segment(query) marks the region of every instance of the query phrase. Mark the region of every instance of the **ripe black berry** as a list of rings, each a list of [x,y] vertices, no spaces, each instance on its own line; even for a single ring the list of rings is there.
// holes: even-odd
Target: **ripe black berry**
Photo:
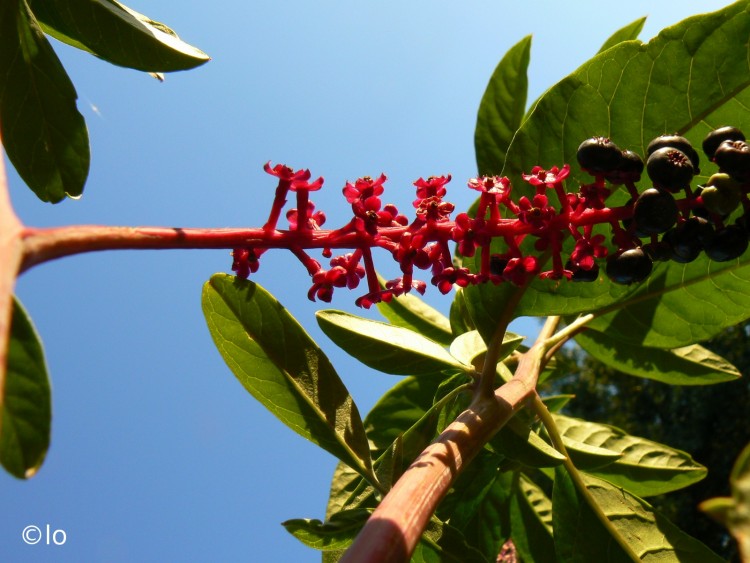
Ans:
[[[617,168],[622,158],[622,151],[610,139],[603,137],[592,137],[582,142],[577,151],[577,157],[579,164],[583,170],[595,174],[609,173]]]
[[[735,225],[731,225],[718,232],[710,243],[706,245],[705,252],[710,259],[717,262],[723,262],[732,260],[742,255],[746,250],[748,246],[748,237],[746,232],[741,226]]]
[[[622,150],[620,161],[615,169],[605,174],[605,179],[613,185],[620,185],[628,182],[635,183],[640,180],[644,167],[644,162],[640,155],[630,150]]]
[[[586,270],[576,267],[570,260],[566,264],[565,269],[573,272],[571,279],[571,281],[578,282],[592,282],[597,280],[599,276],[599,267],[596,263],[590,270]]]
[[[744,141],[723,141],[716,150],[714,154],[714,160],[719,167],[721,171],[728,174],[737,180],[742,182],[750,180],[750,145]]]
[[[676,227],[666,232],[662,238],[662,243],[668,244],[670,251],[670,259],[679,263],[688,263],[693,261],[699,256],[705,245],[709,243],[713,237],[713,227],[709,222],[700,217],[690,217],[689,219],[680,224]]]
[[[668,190],[672,192],[677,192],[688,187],[692,178],[694,173],[694,169],[690,160],[684,153],[677,149],[668,147],[664,147],[656,150],[649,156],[646,164],[647,172],[652,181],[656,187]]]
[[[606,274],[614,283],[626,285],[642,281],[648,277],[652,270],[653,264],[650,258],[645,254],[641,248],[634,248],[614,254],[607,259]]]
[[[491,255],[489,269],[491,274],[495,276],[502,276],[505,268],[509,261],[505,258],[503,258],[499,255]]]
[[[676,223],[679,211],[674,198],[668,191],[655,188],[649,188],[640,194],[633,207],[633,219],[635,223],[635,232],[637,236],[646,236],[666,232]]]
[[[703,141],[702,146],[704,152],[710,160],[713,160],[716,150],[723,141],[746,141],[744,134],[737,128],[730,126],[725,126],[716,129],[708,134]]]
[[[652,140],[647,147],[647,158],[657,150],[663,148],[674,148],[684,153],[690,160],[695,174],[699,174],[699,155],[690,142],[685,137],[674,134],[672,135],[662,135]]]

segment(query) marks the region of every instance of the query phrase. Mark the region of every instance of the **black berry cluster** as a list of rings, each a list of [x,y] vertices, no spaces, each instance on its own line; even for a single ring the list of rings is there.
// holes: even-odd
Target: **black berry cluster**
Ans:
[[[726,126],[710,132],[703,141],[702,148],[705,156],[719,168],[703,185],[691,190],[692,181],[700,172],[700,157],[689,141],[680,135],[663,135],[652,140],[647,147],[645,165],[640,156],[630,151],[623,151],[608,138],[596,137],[585,140],[578,149],[577,156],[581,168],[593,175],[598,183],[624,184],[632,197],[625,207],[633,212],[620,222],[613,222],[613,242],[618,249],[607,257],[606,274],[614,283],[629,284],[645,280],[652,271],[654,261],[672,260],[681,263],[692,262],[703,252],[713,261],[728,261],[740,257],[747,249],[750,230],[750,147],[740,129]],[[635,186],[644,169],[653,185],[639,194]],[[590,276],[573,277],[582,281],[593,281]],[[681,193],[686,197],[677,200],[674,195]]]

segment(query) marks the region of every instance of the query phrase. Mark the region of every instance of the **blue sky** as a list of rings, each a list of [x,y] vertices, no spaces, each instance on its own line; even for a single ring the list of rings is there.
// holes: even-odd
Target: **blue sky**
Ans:
[[[276,183],[261,170],[265,161],[281,162],[325,176],[326,186],[312,198],[334,228],[349,219],[341,188],[347,179],[388,174],[385,200],[409,211],[415,178],[452,173],[449,198],[463,209],[473,200],[464,182],[476,173],[472,141],[477,107],[492,70],[508,48],[531,33],[530,101],[595,53],[611,32],[643,15],[649,15],[642,40],[690,15],[726,5],[718,1],[645,2],[408,2],[228,2],[202,5],[163,0],[128,5],[173,27],[184,39],[206,51],[214,60],[198,70],[169,75],[163,85],[144,74],[112,66],[57,43],[53,44],[75,84],[91,136],[92,168],[83,198],[53,206],[39,202],[10,169],[11,196],[18,215],[29,226],[88,224],[234,227],[263,225]],[[214,272],[230,270],[228,251],[142,251],[88,254],[39,266],[21,277],[16,288],[44,341],[53,387],[53,443],[40,474],[26,483],[0,475],[0,552],[7,561],[318,561],[320,556],[287,534],[279,523],[291,517],[323,518],[334,459],[285,428],[241,388],[213,346],[200,309],[201,286]],[[306,300],[309,277],[292,256],[279,252],[265,254],[256,280],[275,294],[326,350],[364,415],[395,378],[369,370],[337,350],[317,328],[312,314],[322,306]],[[66,545],[24,545],[20,532],[28,525],[66,530]],[[352,305],[359,294],[339,290],[330,306],[364,314]],[[429,287],[427,301],[447,312],[449,300]],[[530,335],[538,325],[528,320],[516,329]],[[379,266],[388,263],[388,255],[375,255]]]

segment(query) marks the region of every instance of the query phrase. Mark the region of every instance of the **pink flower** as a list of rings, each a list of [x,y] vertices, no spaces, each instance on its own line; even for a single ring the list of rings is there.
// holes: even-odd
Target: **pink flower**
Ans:
[[[418,199],[413,202],[414,208],[419,207],[421,201],[428,198],[441,198],[445,196],[447,191],[444,185],[451,181],[451,175],[449,174],[445,176],[432,176],[425,180],[421,178],[414,182],[414,184],[417,188],[417,197]]]
[[[326,215],[321,211],[314,212],[315,207],[312,202],[308,201],[306,218],[307,224],[311,230],[317,230],[326,222]],[[299,215],[297,209],[291,209],[286,214],[291,230],[296,230],[299,222]]]
[[[489,244],[491,238],[485,229],[486,225],[486,221],[482,218],[470,219],[467,213],[462,213],[456,216],[455,225],[451,232],[451,238],[458,243],[458,252],[466,257],[470,257],[474,256],[476,247]]]
[[[518,205],[519,209],[518,213],[518,217],[521,222],[531,225],[537,229],[541,229],[545,227],[556,214],[556,210],[548,204],[548,199],[545,195],[536,194],[531,201],[525,196],[521,197]]]
[[[603,209],[605,206],[605,200],[610,194],[610,190],[604,186],[593,183],[589,184],[581,185],[579,192],[580,196],[577,204],[584,209]]]
[[[320,189],[324,183],[324,179],[320,177],[312,183],[308,183],[312,173],[307,169],[296,171],[286,165],[278,164],[272,168],[269,161],[264,166],[264,171],[269,174],[278,178],[280,185],[284,185],[289,189],[296,191],[301,189],[305,189],[309,191],[316,191]]]
[[[447,220],[455,208],[455,207],[452,203],[442,201],[441,197],[437,196],[433,196],[419,201],[416,212],[417,217],[425,221],[433,221],[438,222]]]
[[[448,267],[432,277],[431,283],[437,287],[442,294],[446,294],[450,292],[455,284],[461,287],[466,287],[473,282],[474,277],[467,268],[460,268]]]
[[[496,204],[506,200],[510,195],[512,187],[510,181],[507,177],[493,176],[482,176],[468,180],[468,187],[475,190],[494,196]]]
[[[547,171],[538,165],[532,168],[531,174],[522,174],[522,178],[534,186],[545,186],[553,189],[555,185],[561,183],[570,174],[570,167],[566,163],[561,170],[556,165]]]
[[[603,234],[599,234],[589,238],[584,237],[577,240],[573,251],[570,258],[571,262],[580,269],[588,271],[595,267],[595,258],[602,258],[607,256],[608,250],[603,244],[606,238]]]
[[[535,273],[538,268],[537,258],[532,256],[511,258],[507,263],[503,271],[503,278],[517,286],[521,286],[525,284],[529,275]]]
[[[367,176],[357,179],[353,184],[348,181],[342,191],[348,203],[353,204],[358,201],[362,201],[373,197],[378,198],[384,191],[383,185],[387,178],[383,173],[377,180]]]

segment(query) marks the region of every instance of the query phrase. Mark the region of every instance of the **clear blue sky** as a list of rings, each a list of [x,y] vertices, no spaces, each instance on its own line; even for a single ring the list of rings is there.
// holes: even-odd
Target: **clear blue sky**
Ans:
[[[533,34],[530,86],[531,100],[594,54],[612,32],[639,17],[649,15],[642,40],[687,16],[726,5],[720,1],[530,2],[471,1],[347,2],[224,2],[220,4],[142,0],[129,6],[173,27],[187,41],[205,50],[214,60],[198,70],[170,75],[163,85],[144,74],[112,66],[57,43],[53,43],[78,90],[80,107],[90,130],[93,164],[83,199],[54,206],[38,202],[11,171],[11,198],[22,220],[32,226],[79,224],[194,226],[260,226],[267,216],[275,184],[261,169],[267,160],[306,168],[326,178],[326,186],[312,198],[334,227],[348,219],[340,187],[361,175],[389,175],[385,200],[409,211],[416,177],[452,173],[449,197],[462,209],[473,199],[464,182],[476,173],[473,146],[476,110],[489,77],[504,52],[527,34]],[[216,271],[229,271],[231,259],[225,250],[95,253],[43,265],[25,274],[16,288],[43,338],[53,385],[53,430],[51,450],[39,474],[27,483],[0,475],[0,557],[5,561],[319,561],[319,553],[305,547],[285,532],[279,522],[292,517],[323,517],[334,459],[282,426],[244,391],[214,349],[200,310],[201,285]],[[318,330],[312,314],[321,307],[306,300],[309,276],[293,258],[281,252],[265,254],[256,280],[276,294],[328,352],[364,415],[395,378],[366,369],[339,351]],[[65,546],[24,545],[20,532],[29,524],[66,530]],[[356,293],[338,292],[331,307],[354,311]],[[432,288],[427,300],[444,312],[450,303]],[[537,327],[534,320],[517,329],[528,333]]]

